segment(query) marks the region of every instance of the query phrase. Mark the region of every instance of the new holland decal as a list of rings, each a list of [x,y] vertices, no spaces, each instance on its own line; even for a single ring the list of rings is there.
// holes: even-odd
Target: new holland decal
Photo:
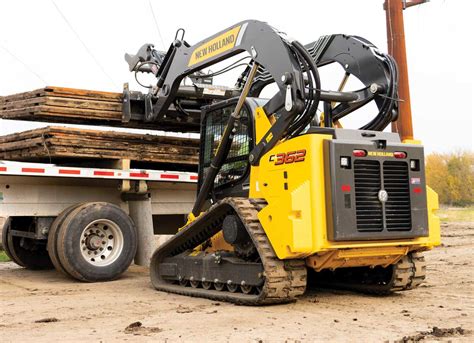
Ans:
[[[189,66],[202,62],[208,59],[221,53],[231,49],[235,46],[237,39],[241,26],[237,26],[229,30],[205,43],[196,48],[192,53],[188,65]]]
[[[393,157],[394,155],[394,153],[392,152],[374,151],[368,151],[368,156],[381,157]]]

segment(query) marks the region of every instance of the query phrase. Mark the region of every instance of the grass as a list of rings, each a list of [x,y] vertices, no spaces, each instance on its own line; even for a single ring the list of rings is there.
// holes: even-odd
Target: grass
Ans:
[[[464,207],[442,207],[436,212],[442,222],[474,222],[474,206]]]
[[[0,262],[6,262],[10,261],[10,260],[6,254],[3,250],[0,250]]]

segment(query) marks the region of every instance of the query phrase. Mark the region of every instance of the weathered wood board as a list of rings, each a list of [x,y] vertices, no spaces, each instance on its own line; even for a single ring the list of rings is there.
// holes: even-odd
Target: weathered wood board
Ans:
[[[122,94],[118,93],[67,88],[57,87],[46,87],[38,90],[0,97],[0,119],[49,122],[57,123],[112,126],[182,132],[199,132],[199,114],[195,113],[186,117],[176,117],[171,113],[157,122],[149,122],[133,119],[128,122],[122,122]]]
[[[8,135],[0,137],[0,159],[22,161],[56,161],[62,159],[93,159],[113,160],[126,159],[142,162],[146,162],[196,168],[199,158],[199,139],[194,139],[110,131],[104,131],[52,126]]]

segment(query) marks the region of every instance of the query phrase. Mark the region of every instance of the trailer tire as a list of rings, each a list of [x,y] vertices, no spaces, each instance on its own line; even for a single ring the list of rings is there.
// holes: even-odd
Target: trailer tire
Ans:
[[[137,247],[137,235],[134,223],[128,215],[119,207],[113,204],[102,202],[84,203],[77,207],[67,215],[58,230],[56,246],[60,263],[67,273],[74,278],[86,282],[108,281],[116,279],[127,269],[133,260]]]
[[[14,218],[10,217],[6,221],[2,231],[2,241],[4,244],[5,251],[12,261],[21,266],[27,269],[36,270],[42,270],[51,269],[54,267],[48,254],[45,243],[38,240],[11,235],[11,223]]]
[[[10,260],[19,265],[23,267],[25,266],[18,260],[16,260],[15,256],[11,253],[9,238],[9,234],[11,219],[9,216],[5,221],[3,226],[2,229],[2,245],[3,249]]]
[[[48,253],[54,266],[56,270],[65,275],[71,277],[71,275],[65,270],[60,261],[58,253],[57,244],[57,240],[60,226],[61,226],[68,215],[75,209],[85,203],[79,203],[68,207],[61,212],[56,218],[53,222],[49,230],[48,235],[48,240],[47,247]]]

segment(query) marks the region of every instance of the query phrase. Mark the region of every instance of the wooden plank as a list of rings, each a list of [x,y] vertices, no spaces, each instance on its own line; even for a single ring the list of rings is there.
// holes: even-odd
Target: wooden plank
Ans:
[[[64,133],[87,135],[100,138],[103,137],[114,137],[119,139],[123,139],[127,140],[132,139],[137,139],[142,141],[163,142],[161,143],[170,142],[173,144],[182,144],[186,145],[191,144],[198,144],[198,140],[189,138],[169,136],[165,136],[146,134],[139,134],[126,132],[110,131],[103,131],[88,129],[81,129],[69,127],[49,126],[51,127],[47,127],[49,133],[54,132],[57,134]]]
[[[48,86],[44,89],[46,93],[55,96],[60,96],[73,97],[85,99],[91,98],[92,99],[107,99],[111,100],[122,101],[122,93],[108,92],[92,90],[74,89],[73,88],[57,87]]]
[[[43,96],[46,92],[45,89],[37,89],[37,90],[26,92],[19,93],[11,95],[5,96],[0,96],[0,104],[7,102],[14,101],[22,100],[32,98],[39,97]]]
[[[47,98],[41,97],[35,97],[31,98],[18,100],[2,103],[0,103],[0,111],[7,111],[11,110],[22,109],[28,107],[34,107],[40,104],[42,104],[46,102]]]
[[[21,140],[14,142],[8,142],[4,143],[4,142],[0,143],[0,151],[3,152],[16,150],[20,150],[26,148],[37,145],[41,145],[45,144],[45,138],[41,137],[38,137],[34,138]]]
[[[58,87],[47,87],[42,89],[0,97],[0,119],[53,122],[89,125],[102,125],[146,129],[187,132],[198,132],[200,125],[200,113],[194,113],[188,117],[184,116],[176,116],[176,111],[173,107],[169,109],[166,117],[157,122],[145,122],[141,120],[133,119],[127,123],[122,123],[122,94],[118,93],[77,89]]]
[[[8,160],[31,161],[65,158],[73,158],[78,160],[86,158],[87,159],[108,159],[112,160],[121,159],[129,159],[134,161],[160,163],[171,163],[179,165],[197,166],[198,158],[188,159],[183,159],[178,156],[168,155],[162,156],[158,159],[152,156],[145,154],[126,154],[125,152],[119,153],[112,151],[105,150],[97,151],[93,149],[70,147],[56,147],[52,146],[46,150],[40,147],[10,152],[1,153],[3,159]]]
[[[66,140],[55,138],[51,138],[47,140],[48,146],[61,147],[59,146],[70,147],[74,147],[78,148],[85,147],[99,151],[106,150],[115,151],[118,153],[124,152],[127,154],[146,154],[153,155],[157,157],[172,154],[179,155],[183,158],[191,156],[197,156],[199,152],[197,149],[187,149],[180,147],[172,147],[168,146],[166,147],[160,146],[156,147],[150,146],[145,146],[138,144],[124,144],[118,147],[116,142],[91,142],[86,139],[72,139]],[[25,145],[31,145],[32,141],[24,144]],[[41,140],[38,145],[42,144]]]
[[[0,111],[12,110],[41,105],[45,105],[55,107],[74,109],[86,109],[112,111],[119,112],[121,117],[122,104],[117,102],[103,101],[56,97],[36,97],[34,98],[25,99],[17,101],[12,101],[0,104]]]
[[[196,166],[199,158],[199,140],[185,138],[136,134],[123,132],[103,131],[62,127],[46,127],[8,135],[0,137],[0,159],[12,159],[36,161],[41,159],[62,158],[70,158],[79,159],[83,158],[100,159],[126,159],[159,163],[172,163],[183,165]]]

